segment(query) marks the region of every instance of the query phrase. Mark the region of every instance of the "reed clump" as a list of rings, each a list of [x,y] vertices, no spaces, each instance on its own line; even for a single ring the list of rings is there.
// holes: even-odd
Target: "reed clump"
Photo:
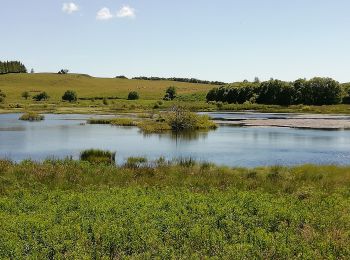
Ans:
[[[34,112],[26,112],[28,113],[24,113],[19,119],[19,120],[28,121],[40,121],[44,120],[45,117],[44,116]]]
[[[82,151],[80,155],[80,160],[85,161],[87,161],[94,164],[115,164],[115,159],[116,153],[114,152],[101,150],[95,149],[90,149],[88,150]]]

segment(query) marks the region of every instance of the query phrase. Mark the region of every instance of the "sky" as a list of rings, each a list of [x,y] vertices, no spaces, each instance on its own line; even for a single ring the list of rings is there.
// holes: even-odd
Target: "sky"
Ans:
[[[341,82],[350,82],[350,0],[175,0],[69,0],[65,1],[53,0],[0,0],[0,22],[1,26],[0,49],[0,60],[21,60],[29,69],[34,68],[35,72],[56,72],[64,67],[75,73],[84,73],[99,77],[113,77],[118,75],[135,76],[183,77],[230,82],[245,80],[277,78],[283,80],[294,80],[298,78],[310,78],[316,76],[331,77]]]

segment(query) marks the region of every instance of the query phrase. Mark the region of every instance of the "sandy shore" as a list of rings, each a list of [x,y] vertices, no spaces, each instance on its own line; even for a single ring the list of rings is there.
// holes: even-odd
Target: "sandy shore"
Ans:
[[[260,126],[269,127],[267,126],[276,127],[304,128],[309,129],[327,129],[331,130],[342,129],[350,129],[350,120],[349,116],[327,115],[298,115],[288,118],[270,118],[256,119],[222,120],[214,120],[219,124],[224,124],[242,126]]]

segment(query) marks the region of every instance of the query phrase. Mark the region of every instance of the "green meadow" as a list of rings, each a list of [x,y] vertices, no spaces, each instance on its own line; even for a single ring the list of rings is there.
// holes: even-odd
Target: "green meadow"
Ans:
[[[335,105],[317,106],[297,105],[287,106],[252,104],[251,103],[239,104],[228,104],[220,102],[206,102],[206,95],[215,85],[159,80],[139,80],[115,78],[97,78],[82,74],[64,74],[44,73],[28,74],[22,73],[20,74],[8,74],[0,75],[0,89],[6,96],[4,102],[0,104],[0,113],[32,111],[52,113],[107,113],[126,112],[130,111],[137,112],[168,109],[175,104],[194,111],[214,111],[218,110],[227,111],[234,111],[253,110],[263,112],[288,112],[311,113],[335,113],[350,114],[350,106],[345,104]],[[176,86],[177,96],[173,101],[162,101],[166,89],[171,86]],[[62,101],[62,97],[66,90],[72,90],[76,92],[78,96],[78,102],[72,102]],[[46,92],[50,98],[43,101],[34,101],[32,97],[42,92]],[[128,100],[128,93],[135,91],[141,96],[138,100]],[[21,96],[25,91],[30,95],[26,98]]]
[[[292,167],[264,167],[249,169],[221,167],[206,163],[199,163],[186,159],[168,162],[163,159],[153,162],[140,158],[130,158],[124,165],[116,166],[68,160],[59,161],[49,160],[39,163],[24,161],[19,164],[4,160],[0,161],[0,259],[167,259],[171,258],[190,259],[350,259],[350,167],[308,165]]]

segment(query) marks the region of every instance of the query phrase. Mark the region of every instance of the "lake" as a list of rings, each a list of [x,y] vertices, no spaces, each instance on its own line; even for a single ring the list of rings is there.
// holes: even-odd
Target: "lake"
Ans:
[[[18,120],[20,114],[1,114],[0,119],[0,157],[18,161],[30,158],[36,160],[41,160],[49,157],[62,158],[70,156],[77,159],[82,150],[91,148],[106,149],[117,152],[117,160],[119,164],[131,156],[144,156],[150,159],[155,159],[163,156],[168,159],[184,157],[190,157],[202,161],[207,161],[222,165],[250,167],[268,165],[294,165],[307,163],[322,164],[350,164],[350,131],[344,130],[335,131],[315,130],[269,127],[243,127],[221,126],[216,131],[201,132],[179,135],[169,133],[144,135],[135,127],[119,127],[107,125],[94,125],[84,124],[88,118],[97,117],[93,115],[55,115],[51,114],[45,115],[45,120],[40,122],[30,122]],[[220,118],[232,119],[232,113],[220,113]],[[253,113],[247,113],[246,117],[264,117],[264,114]],[[239,113],[235,117],[243,118],[245,113]],[[271,117],[287,116],[275,114]]]

